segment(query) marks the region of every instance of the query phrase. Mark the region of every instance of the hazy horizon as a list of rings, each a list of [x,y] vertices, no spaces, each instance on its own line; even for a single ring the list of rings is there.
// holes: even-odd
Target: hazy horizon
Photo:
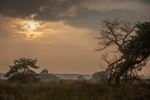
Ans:
[[[101,24],[102,20],[113,19],[117,18],[131,22],[141,22],[150,20],[150,0],[1,0],[0,3],[0,65],[0,73],[5,72],[9,69],[9,65],[12,65],[13,60],[17,59],[21,57],[37,58],[40,68],[38,72],[44,69],[48,69],[50,73],[82,73],[91,74],[98,71],[105,69],[103,62],[100,56],[100,52],[96,52],[95,50],[98,46],[98,40],[94,38],[97,37],[101,28]],[[144,70],[143,73],[149,73],[150,67],[146,67],[149,69]]]

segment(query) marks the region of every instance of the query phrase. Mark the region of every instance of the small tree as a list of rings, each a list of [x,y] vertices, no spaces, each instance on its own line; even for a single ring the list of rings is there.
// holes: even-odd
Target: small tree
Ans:
[[[77,78],[79,79],[77,80],[84,80],[85,79],[83,75],[79,75]]]
[[[15,64],[11,65],[10,66],[10,70],[4,75],[9,78],[8,79],[8,80],[15,81],[23,82],[34,81],[38,80],[37,75],[35,71],[32,69],[36,69],[40,68],[35,64],[37,63],[37,59],[20,58],[19,60],[15,60],[13,63]]]
[[[107,80],[108,79],[108,75],[106,71],[100,71],[102,72],[97,72],[92,75],[92,78],[97,80],[101,80],[99,81],[103,80]]]
[[[41,80],[49,80],[50,81],[59,80],[59,76],[58,78],[55,74],[50,74],[47,69],[45,69],[41,71],[38,76]]]

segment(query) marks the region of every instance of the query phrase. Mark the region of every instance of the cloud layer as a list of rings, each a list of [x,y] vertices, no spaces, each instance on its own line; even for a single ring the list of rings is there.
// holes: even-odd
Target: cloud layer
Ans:
[[[35,17],[33,18],[37,20],[52,21],[58,21],[63,20],[67,22],[69,24],[77,27],[94,28],[99,28],[95,26],[97,26],[101,20],[114,17],[126,19],[130,21],[141,21],[149,19],[150,15],[149,13],[150,5],[150,1],[148,0],[1,0],[0,3],[0,14],[6,16],[17,18],[26,18]]]
[[[19,17],[23,18],[28,17],[34,14],[37,14],[37,19],[50,20],[58,20],[58,19],[68,15],[68,16],[71,15],[71,14],[78,4],[82,2],[84,0],[1,0],[0,3],[0,13],[3,15],[13,17]]]

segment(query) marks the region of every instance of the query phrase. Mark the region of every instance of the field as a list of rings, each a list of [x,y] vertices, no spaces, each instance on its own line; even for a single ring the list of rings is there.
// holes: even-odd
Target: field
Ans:
[[[62,81],[44,82],[40,82],[23,84],[17,83],[12,83],[4,81],[1,81],[0,84],[0,100],[149,100],[150,96],[150,85],[146,87],[144,87],[141,85],[134,83],[129,83],[123,84],[119,86],[111,86],[111,87],[106,84],[102,83],[97,83],[85,81]]]

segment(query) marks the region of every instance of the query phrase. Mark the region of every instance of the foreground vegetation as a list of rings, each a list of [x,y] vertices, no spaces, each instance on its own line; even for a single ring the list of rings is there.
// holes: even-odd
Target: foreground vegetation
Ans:
[[[97,83],[89,81],[65,81],[61,80],[59,81],[44,82],[28,83],[24,84],[16,83],[10,83],[6,81],[1,81],[0,84],[0,100],[149,100],[150,96],[150,84],[146,86],[146,87],[140,84],[138,84],[135,82],[129,83],[129,82],[116,87],[117,86],[112,86],[110,87],[107,85],[103,83]]]

